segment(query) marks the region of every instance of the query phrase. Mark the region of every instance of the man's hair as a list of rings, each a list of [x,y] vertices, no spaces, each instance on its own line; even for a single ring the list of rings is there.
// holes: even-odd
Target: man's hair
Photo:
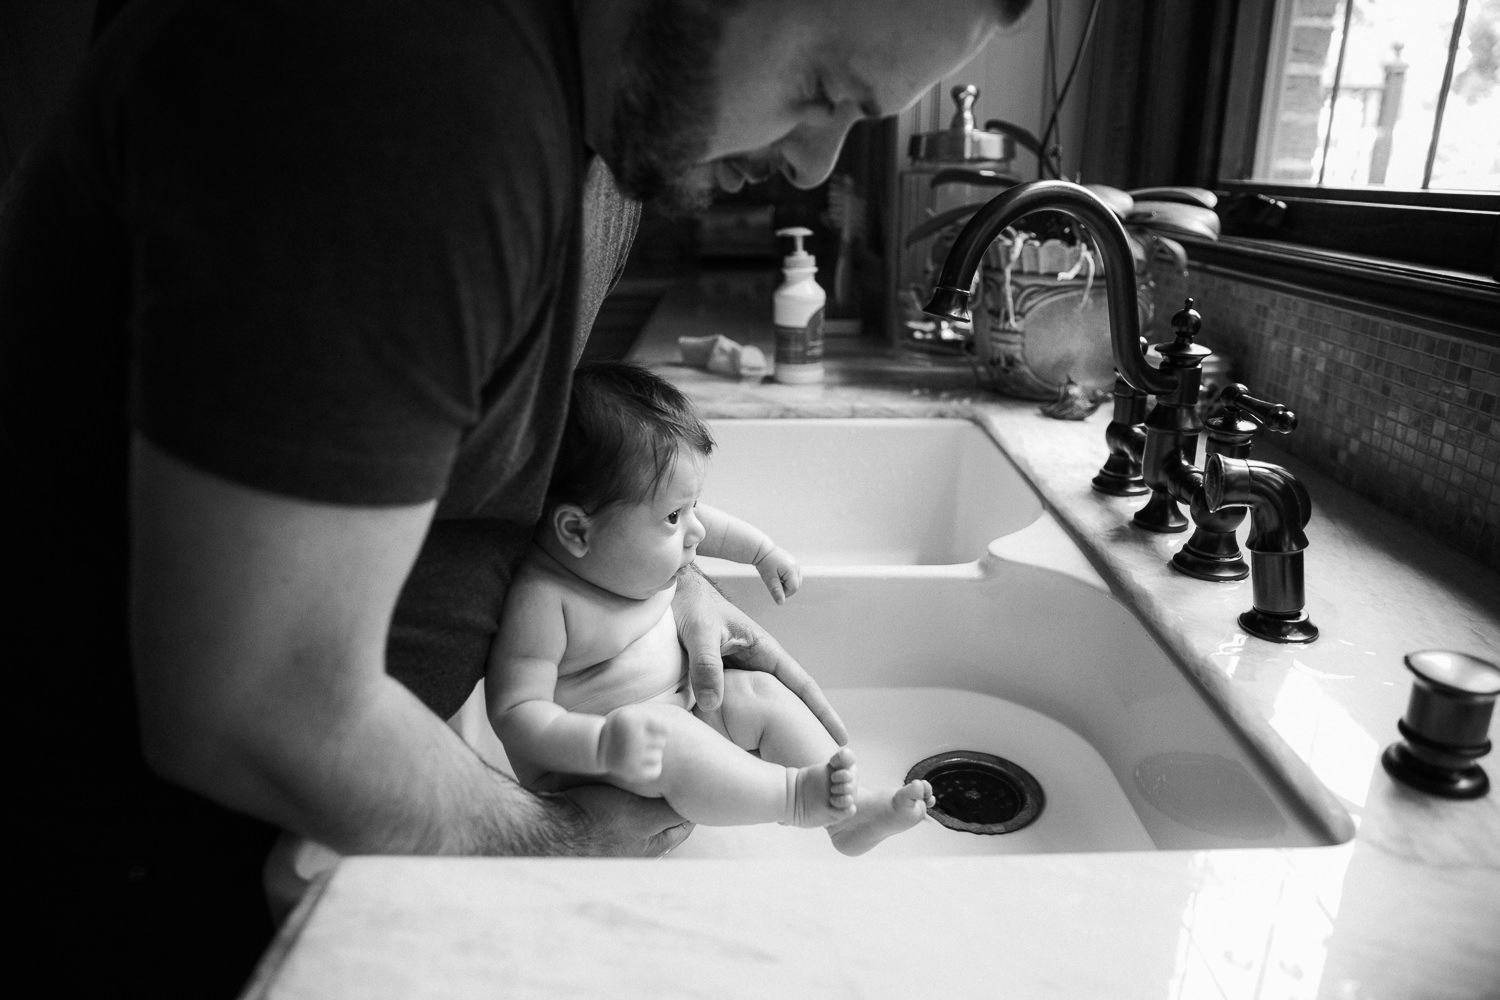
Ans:
[[[548,507],[561,503],[576,504],[591,514],[612,503],[648,501],[674,466],[679,448],[685,446],[706,457],[714,446],[713,437],[686,397],[665,379],[637,365],[612,360],[581,363],[575,371],[564,432],[548,490]]]

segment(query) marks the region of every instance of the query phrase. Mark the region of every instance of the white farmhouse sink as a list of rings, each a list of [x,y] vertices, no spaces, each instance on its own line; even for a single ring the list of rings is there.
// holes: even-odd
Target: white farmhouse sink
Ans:
[[[849,727],[865,781],[876,786],[901,782],[909,766],[939,752],[966,750],[999,756],[1024,768],[1041,784],[1047,803],[1036,823],[999,837],[959,832],[929,822],[876,848],[883,857],[1320,845],[1348,839],[1353,829],[1330,829],[1210,704],[1122,604],[1076,576],[992,558],[975,577],[874,576],[861,571],[814,570],[796,596],[780,607],[773,605],[756,578],[740,576],[720,581],[728,597],[751,613],[818,679]],[[698,830],[678,852],[684,856],[812,856],[830,851],[825,839],[770,827]]]
[[[1029,772],[1041,786],[1046,804],[1032,824],[1000,835],[961,832],[930,821],[877,847],[875,856],[912,856],[1308,846],[1339,842],[1354,834],[1347,817],[1304,799],[1298,789],[1318,789],[1310,774],[1276,772],[1115,598],[1006,457],[980,427],[958,420],[723,420],[712,425],[719,442],[704,498],[760,525],[804,561],[804,587],[783,606],[773,605],[754,569],[702,560],[728,597],[759,620],[819,682],[848,724],[864,782],[876,786],[899,785],[912,765],[933,755],[960,750],[999,757]],[[699,829],[674,857],[837,857],[823,833],[770,826]],[[476,697],[456,723],[467,739],[501,767],[505,761]]]
[[[934,565],[970,563],[984,555],[987,543],[1033,523],[1042,512],[1041,502],[1010,460],[977,425],[963,420],[925,419],[712,420],[711,426],[717,445],[710,462],[703,501],[726,509],[760,527],[806,565]]]

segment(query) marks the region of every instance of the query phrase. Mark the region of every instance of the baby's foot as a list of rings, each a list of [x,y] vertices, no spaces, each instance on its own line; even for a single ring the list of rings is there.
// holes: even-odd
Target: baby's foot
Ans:
[[[886,838],[910,828],[920,822],[936,802],[929,781],[917,779],[899,788],[887,798],[873,792],[863,793],[858,797],[858,809],[852,817],[829,828],[830,836],[836,849],[850,856],[866,853]]]
[[[798,769],[788,768],[788,815],[784,822],[788,825],[799,827],[825,827],[849,818],[854,815],[857,778],[854,753],[847,748],[839,748],[825,764],[808,766]]]

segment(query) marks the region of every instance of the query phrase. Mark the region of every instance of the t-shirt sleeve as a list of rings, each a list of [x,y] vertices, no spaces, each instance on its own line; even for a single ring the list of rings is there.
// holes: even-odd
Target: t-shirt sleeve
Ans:
[[[542,46],[481,5],[431,5],[417,24],[375,6],[357,15],[338,15],[309,4],[273,22],[249,5],[219,5],[186,14],[158,38],[121,100],[120,150],[128,228],[133,233],[131,414],[135,426],[158,446],[199,467],[255,487],[327,502],[396,504],[439,497],[458,449],[484,405],[487,380],[549,310],[547,279],[564,266],[577,186],[563,103]]]

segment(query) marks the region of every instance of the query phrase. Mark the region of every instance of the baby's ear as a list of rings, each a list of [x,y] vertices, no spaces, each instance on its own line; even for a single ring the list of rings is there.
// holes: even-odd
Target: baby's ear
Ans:
[[[556,539],[567,552],[576,558],[580,558],[587,554],[590,546],[591,534],[591,518],[582,508],[574,504],[559,504],[552,511],[549,522],[552,531]]]

